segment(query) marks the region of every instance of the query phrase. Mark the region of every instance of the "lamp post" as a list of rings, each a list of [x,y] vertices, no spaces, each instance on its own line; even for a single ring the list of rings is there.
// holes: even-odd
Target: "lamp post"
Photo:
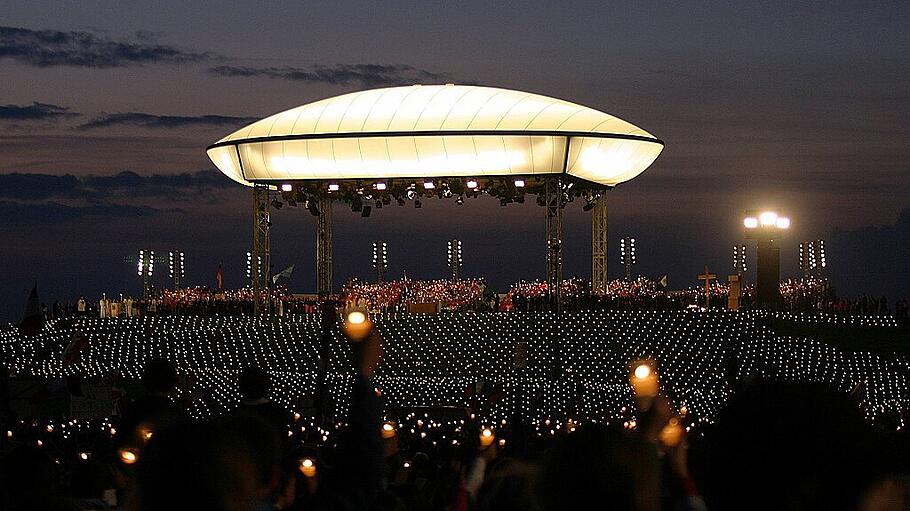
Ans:
[[[775,309],[779,307],[781,302],[780,289],[780,249],[777,243],[784,234],[790,227],[790,219],[773,211],[746,211],[743,220],[746,239],[755,239],[757,243],[757,268],[755,298],[757,307],[769,309]]]

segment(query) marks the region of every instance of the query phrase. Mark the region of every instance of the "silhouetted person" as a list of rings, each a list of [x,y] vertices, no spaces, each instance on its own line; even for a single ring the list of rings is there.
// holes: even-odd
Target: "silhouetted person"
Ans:
[[[824,510],[855,509],[865,489],[881,478],[886,456],[877,437],[845,394],[835,392],[819,384],[757,381],[738,391],[719,414],[714,426],[706,434],[705,471],[703,485],[706,502],[711,510],[777,509]]]
[[[157,431],[183,423],[187,418],[185,411],[174,403],[169,396],[176,388],[178,380],[176,371],[166,359],[152,359],[147,363],[142,376],[142,383],[146,391],[145,395],[129,403],[124,411],[120,427],[122,443],[133,445],[141,445],[152,437]]]
[[[39,447],[20,445],[4,455],[0,464],[0,509],[11,511],[28,511],[37,510],[60,511],[77,510],[73,504],[62,496],[59,483],[61,478],[51,458]]]
[[[204,510],[223,511],[250,511],[270,509],[279,479],[280,443],[272,427],[259,417],[253,415],[237,414],[212,423],[186,424],[179,427],[162,429],[151,439],[141,455],[136,470],[136,491],[133,497],[138,511]]]
[[[266,371],[258,367],[253,366],[245,369],[239,375],[239,390],[241,394],[241,403],[238,411],[259,416],[274,428],[276,433],[282,436],[286,434],[289,420],[289,413],[285,408],[270,400],[268,396],[271,389],[270,377]]]

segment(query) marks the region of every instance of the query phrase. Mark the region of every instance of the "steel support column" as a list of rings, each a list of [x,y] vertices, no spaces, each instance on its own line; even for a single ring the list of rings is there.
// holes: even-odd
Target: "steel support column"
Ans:
[[[253,312],[255,316],[263,312],[267,314],[270,309],[269,283],[270,263],[270,238],[269,233],[271,224],[270,217],[269,189],[267,185],[255,184],[253,188],[253,235],[251,255],[250,273],[253,295]],[[262,296],[265,291],[266,295],[265,301]]]
[[[547,251],[547,267],[546,278],[551,310],[559,311],[561,302],[560,298],[562,277],[561,254],[562,209],[562,187],[559,179],[548,179],[545,184],[546,235]]]
[[[330,197],[324,194],[318,198],[319,214],[316,219],[316,246],[317,294],[321,297],[326,297],[332,294],[333,286],[332,225],[332,202]]]
[[[608,207],[606,194],[603,194],[595,205],[591,212],[592,216],[592,293],[600,295],[605,294],[608,290],[608,261],[609,257],[608,248]]]

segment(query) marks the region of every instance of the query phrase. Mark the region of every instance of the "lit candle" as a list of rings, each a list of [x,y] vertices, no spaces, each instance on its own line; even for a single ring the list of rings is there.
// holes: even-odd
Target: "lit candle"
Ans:
[[[393,438],[396,434],[395,427],[394,423],[390,422],[385,422],[382,427],[381,433],[382,439],[388,439]]]
[[[124,464],[131,465],[138,461],[138,455],[134,450],[130,449],[121,449],[119,452],[120,459]]]
[[[353,310],[346,313],[343,329],[346,335],[352,340],[358,341],[366,338],[372,329],[372,323],[366,313],[360,310]]]
[[[657,375],[650,361],[644,361],[637,364],[634,369],[630,378],[630,382],[637,398],[651,399],[656,396],[659,390],[659,383]]]
[[[480,434],[480,445],[484,448],[489,447],[493,443],[495,439],[495,435],[491,428],[484,428]]]
[[[299,463],[299,470],[305,477],[310,478],[314,477],[316,474],[316,466],[315,461],[311,458],[303,458]]]

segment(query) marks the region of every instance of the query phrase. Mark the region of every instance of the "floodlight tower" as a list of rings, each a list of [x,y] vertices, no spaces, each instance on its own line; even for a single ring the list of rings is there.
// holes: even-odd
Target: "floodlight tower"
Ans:
[[[373,248],[372,263],[374,268],[377,272],[378,281],[383,283],[385,274],[388,268],[388,262],[387,243],[383,241],[375,241],[373,244]]]
[[[143,297],[147,299],[150,293],[150,279],[152,276],[154,271],[155,255],[154,251],[143,249],[139,250],[137,262],[137,275],[141,277],[143,281]]]
[[[733,270],[736,275],[742,275],[747,272],[746,249],[746,244],[740,244],[738,245],[734,244],[733,249]]]
[[[825,244],[824,240],[806,241],[799,244],[799,263],[805,277],[812,275],[822,276],[827,265]]]
[[[261,256],[256,256],[257,264],[253,265],[253,254],[250,252],[246,252],[246,273],[247,277],[251,282],[251,287],[255,284],[257,279],[259,279],[262,274],[262,265],[263,261]]]
[[[172,251],[168,253],[168,259],[169,275],[173,280],[175,289],[179,289],[182,281],[185,276],[185,254],[181,251]]]
[[[746,211],[743,220],[746,238],[757,240],[756,306],[771,309],[779,308],[781,302],[780,289],[780,249],[777,242],[790,227],[790,219],[773,211]]]
[[[625,237],[621,239],[620,244],[621,257],[624,268],[624,277],[626,281],[631,280],[632,274],[632,266],[637,263],[636,257],[635,238],[629,237]]]
[[[459,271],[463,264],[462,241],[455,239],[448,241],[447,259],[448,265],[452,271],[452,279],[458,281]]]

